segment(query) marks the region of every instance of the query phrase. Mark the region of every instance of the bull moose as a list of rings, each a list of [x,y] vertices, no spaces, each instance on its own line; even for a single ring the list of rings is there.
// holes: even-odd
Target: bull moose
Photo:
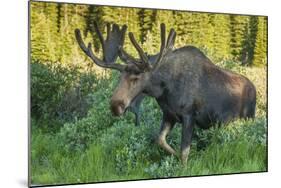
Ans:
[[[165,150],[169,153],[177,156],[176,152],[166,141],[166,136],[178,121],[182,126],[181,145],[180,158],[183,164],[186,164],[191,144],[193,128],[196,125],[201,128],[206,129],[217,123],[223,124],[238,118],[254,118],[255,114],[256,98],[256,90],[254,85],[247,78],[243,76],[217,66],[197,48],[193,46],[185,46],[180,48],[174,49],[176,34],[175,30],[171,28],[166,41],[166,34],[165,23],[160,25],[161,35],[161,41],[160,52],[154,55],[147,55],[139,45],[136,40],[132,32],[128,34],[130,41],[139,54],[139,58],[135,58],[126,52],[123,47],[127,26],[123,24],[122,28],[113,23],[112,30],[108,24],[106,41],[102,36],[96,23],[95,28],[102,45],[103,53],[103,61],[92,53],[91,43],[86,46],[83,40],[79,29],[75,30],[76,39],[80,47],[86,55],[90,57],[94,63],[101,67],[113,69],[117,70],[121,72],[119,83],[112,96],[110,103],[112,114],[116,116],[121,116],[126,110],[139,96],[144,94],[155,98],[161,109],[163,114],[160,132],[157,139],[157,143]],[[118,55],[125,64],[120,64],[116,63],[116,59]]]

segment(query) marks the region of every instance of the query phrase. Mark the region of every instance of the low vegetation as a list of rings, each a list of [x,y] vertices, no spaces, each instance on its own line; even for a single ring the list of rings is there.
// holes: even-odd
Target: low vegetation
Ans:
[[[32,90],[32,97],[38,98],[42,109],[48,109],[50,113],[46,111],[40,111],[36,108],[32,111],[31,162],[32,185],[69,183],[110,181],[134,179],[161,178],[167,177],[186,176],[265,171],[267,170],[267,125],[266,112],[267,106],[266,87],[266,69],[258,67],[242,67],[230,62],[221,62],[219,65],[247,76],[257,86],[257,111],[255,120],[237,120],[224,127],[214,127],[207,130],[195,129],[192,147],[187,166],[183,167],[177,158],[166,153],[155,144],[155,139],[158,133],[161,115],[157,103],[151,98],[147,98],[143,101],[141,112],[141,127],[134,127],[134,114],[127,112],[122,118],[114,118],[111,114],[109,106],[109,99],[116,84],[118,73],[114,72],[107,77],[96,78],[94,74],[84,74],[77,72],[80,76],[70,78],[70,87],[65,84],[63,88],[56,88],[58,92],[49,92],[49,96],[41,100],[40,96],[47,93],[43,91]],[[32,76],[32,87],[37,84],[36,80],[40,79],[40,84],[46,86],[50,81],[45,74],[49,74],[54,78],[53,83],[63,79],[69,71],[55,73],[51,68],[48,72]],[[168,137],[168,142],[175,148],[179,148],[181,128],[178,124]],[[77,86],[80,82],[79,88],[85,92],[74,101],[67,93]],[[80,112],[81,108],[77,105],[74,111],[64,110],[75,104],[81,104],[89,107],[86,114]],[[42,67],[32,63],[33,72],[41,71]],[[62,118],[56,114],[72,114],[71,118]],[[92,80],[91,87],[86,86]],[[53,119],[43,117],[41,113]],[[81,74],[86,78],[81,81]],[[63,103],[65,108],[58,108]],[[50,103],[56,105],[49,107]],[[65,103],[62,101],[70,101]]]

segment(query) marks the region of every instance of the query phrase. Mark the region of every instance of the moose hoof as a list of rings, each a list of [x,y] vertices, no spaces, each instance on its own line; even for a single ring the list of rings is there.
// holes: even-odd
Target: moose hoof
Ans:
[[[159,137],[156,141],[157,144],[162,147],[164,144],[164,143],[163,139],[160,138]]]
[[[186,147],[188,148],[182,150],[180,158],[181,159],[181,163],[185,166],[186,166],[188,158],[189,153],[190,151],[190,147]]]
[[[182,166],[185,167],[187,166],[187,159],[189,158],[185,157],[185,158],[181,156],[181,160],[180,158]]]

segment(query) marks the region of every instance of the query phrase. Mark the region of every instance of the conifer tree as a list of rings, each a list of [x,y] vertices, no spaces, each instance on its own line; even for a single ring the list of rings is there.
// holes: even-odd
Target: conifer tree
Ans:
[[[74,29],[78,28],[84,31],[84,36],[85,42],[93,42],[96,53],[101,53],[100,48],[100,42],[93,28],[94,21],[97,22],[101,31],[105,37],[107,23],[116,23],[120,25],[126,24],[128,27],[127,32],[133,32],[137,40],[145,51],[151,54],[158,53],[160,45],[160,24],[165,22],[168,34],[169,28],[174,28],[177,34],[175,46],[176,48],[188,45],[192,45],[199,48],[210,58],[215,62],[219,61],[232,60],[240,64],[260,66],[266,64],[267,44],[267,22],[266,17],[205,13],[178,11],[115,7],[90,5],[61,4],[53,3],[31,2],[31,57],[44,62],[49,61],[53,62],[58,61],[64,64],[69,64],[78,63],[82,61],[90,61],[83,54],[78,45],[74,37]],[[126,34],[124,48],[131,54],[137,57],[137,53]],[[85,57],[84,59],[79,59],[79,57]]]
[[[85,27],[85,31],[84,35],[88,36],[89,33],[92,37],[93,35],[93,43],[95,51],[97,52],[99,51],[101,46],[100,47],[100,42],[98,38],[94,29],[94,22],[96,22],[100,28],[102,28],[104,27],[102,18],[104,14],[102,6],[90,5],[88,7],[87,15],[85,16],[85,20],[86,24]]]
[[[253,16],[249,18],[249,22],[246,26],[246,28],[244,32],[244,37],[242,43],[242,49],[240,61],[241,61],[242,65],[252,65],[254,56],[254,49],[256,45],[256,41],[258,26],[258,20],[256,16]]]
[[[241,59],[242,52],[245,35],[245,32],[247,32],[246,28],[249,21],[249,17],[247,16],[234,15],[230,15],[230,31],[231,39],[230,41],[231,53],[233,57],[233,61],[234,60],[239,62]]]
[[[265,17],[259,17],[258,20],[258,28],[256,40],[254,52],[253,63],[253,65],[258,66],[266,65],[267,61],[267,18]]]
[[[56,20],[53,18],[56,13],[56,4],[43,4],[39,2],[32,2],[31,5],[31,54],[31,58],[36,60],[47,61],[55,61],[56,59],[56,55],[57,55],[55,50],[56,40]]]
[[[213,48],[211,48],[214,59],[214,60],[219,61],[223,60],[230,59],[232,58],[231,53],[231,45],[230,47],[231,38],[229,24],[230,26],[229,19],[229,15],[217,14],[215,14],[213,18],[214,20],[214,28],[212,34],[213,32],[213,45],[212,43]]]
[[[138,12],[139,21],[140,33],[140,40],[142,44],[147,41],[147,33],[152,31],[153,24],[155,24],[153,20],[153,10],[147,9],[140,9]]]
[[[177,47],[187,45],[191,45],[192,43],[192,33],[193,35],[192,26],[192,14],[191,12],[173,11],[174,25],[174,27],[177,33]]]

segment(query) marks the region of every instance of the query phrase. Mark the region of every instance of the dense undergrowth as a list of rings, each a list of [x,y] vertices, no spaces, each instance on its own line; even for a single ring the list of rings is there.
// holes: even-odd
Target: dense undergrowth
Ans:
[[[88,182],[114,181],[119,180],[157,178],[232,173],[267,171],[267,125],[266,112],[267,108],[266,83],[266,72],[264,68],[238,66],[230,62],[219,64],[221,66],[243,74],[253,81],[257,89],[257,111],[255,120],[237,120],[223,127],[215,127],[205,130],[195,129],[187,167],[183,167],[177,158],[166,153],[155,144],[155,139],[159,130],[161,113],[157,104],[152,98],[145,98],[141,111],[141,127],[134,127],[134,116],[128,112],[122,118],[114,118],[111,114],[109,108],[109,99],[118,79],[118,73],[113,72],[106,77],[98,77],[94,74],[75,67],[71,69],[62,67],[54,68],[47,64],[42,64],[34,61],[31,65],[31,82],[32,110],[31,133],[31,183],[35,185]],[[166,140],[178,151],[180,144],[181,127],[178,123]]]

